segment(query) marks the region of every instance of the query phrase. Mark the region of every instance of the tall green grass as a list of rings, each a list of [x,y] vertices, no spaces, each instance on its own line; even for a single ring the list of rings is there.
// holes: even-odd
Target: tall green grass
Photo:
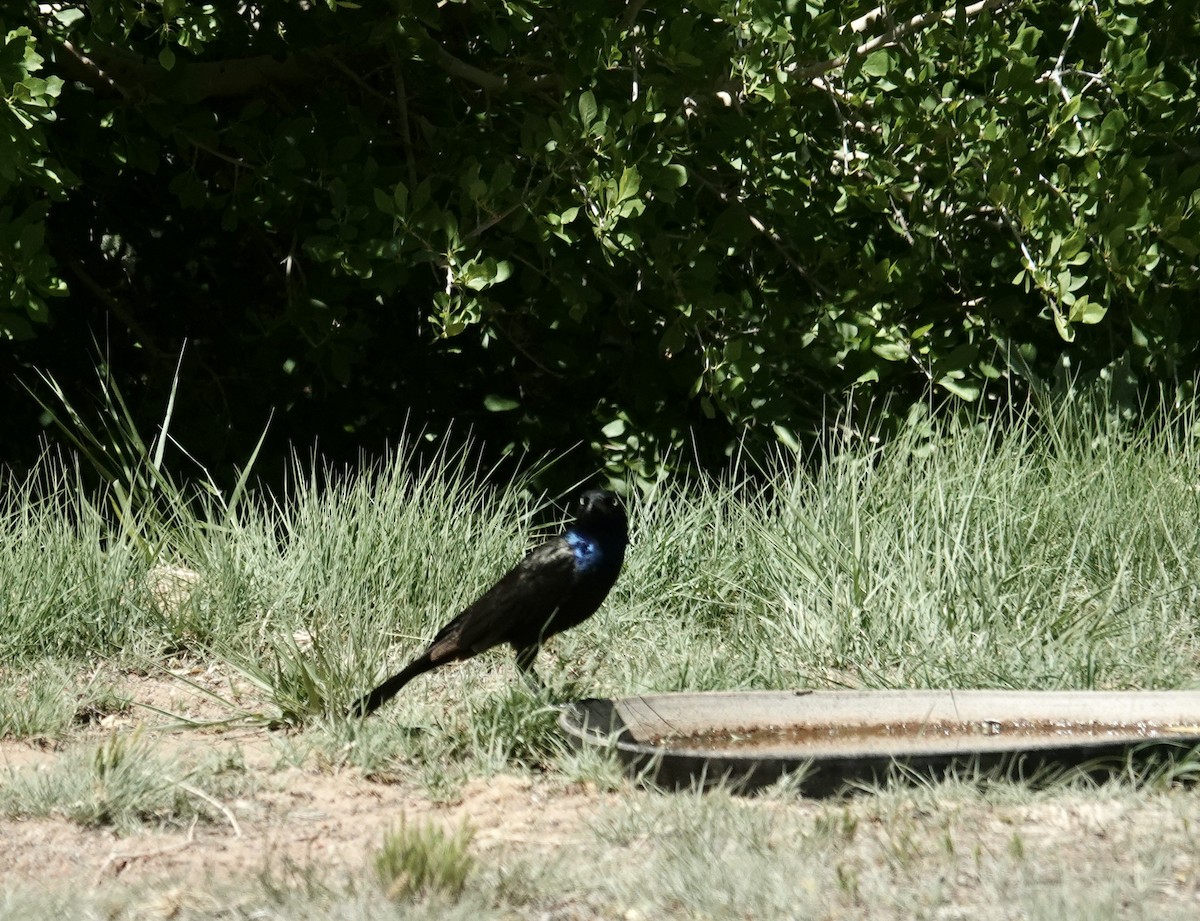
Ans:
[[[1054,688],[1193,686],[1200,654],[1195,627],[1200,590],[1200,448],[1185,419],[1130,432],[1110,428],[1102,415],[1077,412],[1050,420],[1021,419],[1002,426],[948,426],[932,436],[910,435],[883,446],[851,439],[772,470],[652,488],[628,499],[633,538],[624,573],[594,620],[554,640],[540,665],[556,692],[588,695],[725,688],[956,686]],[[490,487],[466,451],[419,464],[410,445],[400,445],[392,459],[349,472],[298,464],[286,494],[197,501],[160,478],[156,498],[135,502],[134,490],[86,492],[71,464],[50,454],[28,480],[0,480],[0,665],[20,671],[46,659],[80,664],[102,659],[143,668],[179,654],[225,661],[261,692],[260,716],[303,722],[332,713],[410,656],[538,539],[534,525],[553,511],[518,484]],[[548,701],[515,691],[507,652],[415,681],[391,710],[422,726],[452,726],[454,708],[543,708]]]

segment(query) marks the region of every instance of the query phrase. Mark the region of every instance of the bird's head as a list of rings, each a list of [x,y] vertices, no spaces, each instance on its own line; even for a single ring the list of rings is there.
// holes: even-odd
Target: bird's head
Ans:
[[[574,509],[576,524],[595,529],[625,532],[627,528],[627,517],[622,505],[616,494],[608,490],[594,489],[583,492],[576,501]]]

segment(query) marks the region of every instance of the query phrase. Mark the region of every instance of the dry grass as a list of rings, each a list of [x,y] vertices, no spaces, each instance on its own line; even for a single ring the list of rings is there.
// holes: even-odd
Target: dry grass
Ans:
[[[163,775],[187,776],[192,791],[114,824],[80,821],[69,801],[32,819],[10,811],[0,822],[0,917],[133,918],[375,918],[417,915],[511,918],[929,918],[1016,919],[1193,917],[1200,906],[1200,798],[1190,786],[1118,783],[1033,791],[1015,784],[910,786],[834,800],[810,801],[783,787],[746,798],[719,792],[665,794],[640,788],[602,764],[565,753],[548,758],[544,770],[479,774],[446,791],[425,783],[419,772],[371,779],[348,758],[331,758],[332,737],[247,729],[164,731],[162,718],[136,705],[120,727],[82,726],[48,746],[29,741],[0,742],[0,782],[7,793],[34,777],[94,775],[94,752],[137,744],[141,765]],[[464,887],[406,889],[381,882],[376,863],[381,843],[400,826],[441,830],[451,839],[466,823],[472,829]],[[174,682],[110,676],[125,694],[156,707],[179,697]]]

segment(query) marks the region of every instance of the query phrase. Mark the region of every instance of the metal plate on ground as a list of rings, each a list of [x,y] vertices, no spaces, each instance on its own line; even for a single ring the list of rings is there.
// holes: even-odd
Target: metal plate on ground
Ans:
[[[566,706],[559,718],[560,727],[578,745],[614,747],[625,762],[664,787],[725,782],[743,789],[771,783],[787,773],[803,772],[802,789],[809,794],[833,793],[849,784],[879,782],[902,771],[937,776],[955,765],[1030,777],[1052,768],[1082,768],[1098,774],[1122,766],[1132,755],[1178,757],[1200,746],[1200,691],[1063,691],[897,690],[887,691],[708,692],[646,695],[612,700],[582,700]]]

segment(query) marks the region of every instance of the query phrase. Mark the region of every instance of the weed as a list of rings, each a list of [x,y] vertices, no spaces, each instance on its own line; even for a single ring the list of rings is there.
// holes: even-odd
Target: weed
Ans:
[[[372,859],[376,875],[390,898],[398,900],[435,894],[459,896],[473,867],[473,860],[468,852],[473,833],[465,822],[452,833],[448,833],[439,825],[431,823],[411,824],[404,818],[399,826],[387,834],[382,845]]]

